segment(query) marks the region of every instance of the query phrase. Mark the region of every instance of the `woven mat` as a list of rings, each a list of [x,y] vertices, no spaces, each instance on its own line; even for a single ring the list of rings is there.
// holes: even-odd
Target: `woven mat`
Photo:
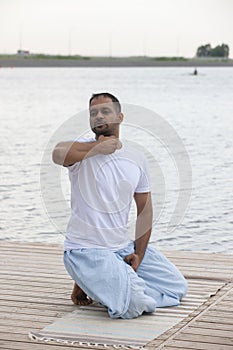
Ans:
[[[29,334],[30,339],[34,340],[62,342],[66,344],[77,344],[87,346],[99,345],[130,348],[141,348],[177,324],[192,313],[195,310],[204,303],[220,289],[224,286],[225,282],[221,281],[198,279],[191,279],[189,282],[189,291],[186,297],[182,301],[180,306],[174,307],[157,308],[156,312],[150,314],[146,314],[134,319],[127,320],[119,319],[112,319],[108,316],[107,309],[94,302],[92,305],[79,307],[75,311],[68,313],[64,316],[37,333],[31,332]]]
[[[111,319],[108,315],[106,308],[94,303],[94,304],[84,307],[80,307],[76,310],[67,314],[50,325],[46,326],[44,329],[37,333],[31,332],[29,334],[30,339],[34,340],[51,341],[56,341],[68,344],[92,345],[99,345],[130,348],[140,348],[147,344],[150,341],[166,331],[182,320],[185,317],[175,317],[170,315],[153,313],[140,316],[139,318],[127,320],[119,319]]]

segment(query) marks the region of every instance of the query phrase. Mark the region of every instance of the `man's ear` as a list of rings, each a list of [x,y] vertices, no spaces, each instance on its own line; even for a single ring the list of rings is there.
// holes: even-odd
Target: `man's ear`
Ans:
[[[124,117],[123,113],[119,113],[118,117],[119,119],[119,123],[121,123],[123,121]]]

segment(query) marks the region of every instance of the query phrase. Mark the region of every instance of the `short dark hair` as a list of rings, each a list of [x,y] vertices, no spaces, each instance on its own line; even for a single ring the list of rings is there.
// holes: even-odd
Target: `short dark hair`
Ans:
[[[101,96],[109,98],[114,102],[114,107],[117,113],[120,113],[121,111],[121,105],[119,101],[115,96],[110,93],[106,92],[103,92],[99,93],[93,94],[89,101],[89,107],[90,107],[92,100]]]

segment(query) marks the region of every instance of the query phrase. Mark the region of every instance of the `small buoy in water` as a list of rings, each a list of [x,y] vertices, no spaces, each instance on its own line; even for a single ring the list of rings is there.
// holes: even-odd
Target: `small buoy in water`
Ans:
[[[198,72],[196,68],[195,67],[193,74],[194,75],[198,75]]]

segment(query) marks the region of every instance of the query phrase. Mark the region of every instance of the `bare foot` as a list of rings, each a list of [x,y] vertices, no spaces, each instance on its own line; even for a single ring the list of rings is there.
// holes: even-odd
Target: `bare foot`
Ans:
[[[71,295],[71,299],[75,305],[83,306],[91,304],[93,302],[79,286],[75,283],[74,284],[73,290]]]

